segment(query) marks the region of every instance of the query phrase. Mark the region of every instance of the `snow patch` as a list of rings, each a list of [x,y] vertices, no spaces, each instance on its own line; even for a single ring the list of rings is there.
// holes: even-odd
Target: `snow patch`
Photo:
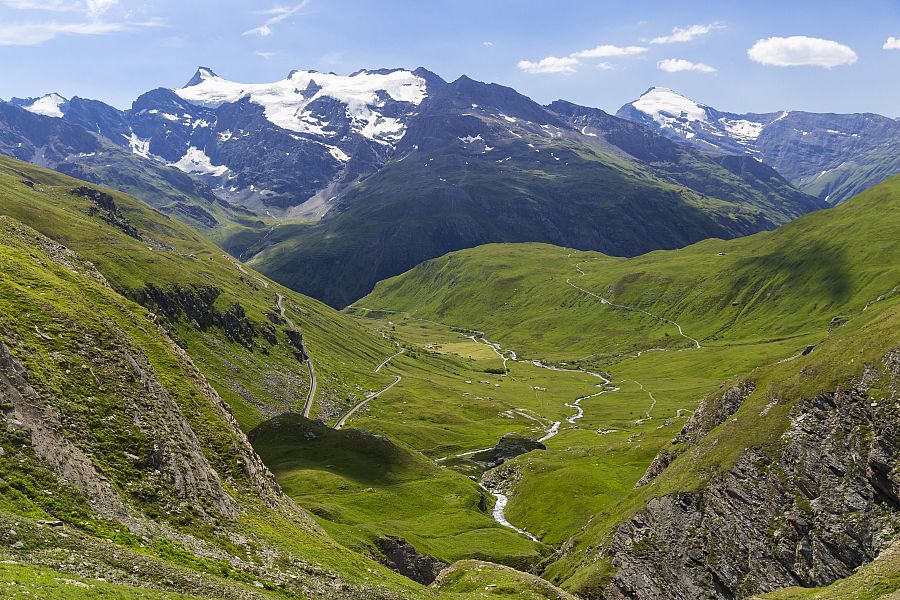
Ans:
[[[682,120],[707,122],[707,114],[704,107],[668,88],[653,87],[632,104],[634,108],[646,114],[662,126],[672,126],[672,121]]]
[[[741,141],[746,140],[757,140],[764,127],[762,123],[747,120],[737,119],[727,119],[723,117],[718,120],[728,133]]]
[[[123,135],[128,141],[132,153],[148,159],[152,158],[149,151],[150,141],[149,139],[146,140],[139,138],[133,131],[130,136]]]
[[[35,114],[57,118],[62,118],[64,115],[62,108],[69,103],[66,99],[55,93],[51,93],[35,100],[29,104],[21,106],[26,110]]]
[[[348,162],[351,158],[339,148],[335,146],[327,146],[329,153],[337,160],[341,162]]]
[[[212,164],[210,159],[203,150],[191,146],[180,160],[170,165],[184,172],[194,174],[206,174],[216,176],[224,175],[228,170],[227,166],[221,165],[217,166]]]

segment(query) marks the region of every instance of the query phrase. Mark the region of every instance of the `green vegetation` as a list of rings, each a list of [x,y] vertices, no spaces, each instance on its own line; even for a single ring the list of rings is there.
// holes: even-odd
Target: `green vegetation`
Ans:
[[[448,597],[455,597],[471,599],[488,599],[502,597],[533,600],[574,600],[573,596],[535,576],[485,562],[470,560],[457,563],[444,573],[432,586],[444,593]]]
[[[900,210],[900,178],[895,178],[836,208],[808,215],[777,230],[731,241],[707,240],[681,250],[623,259],[535,244],[484,246],[438,258],[381,284],[352,311],[361,316],[432,320],[486,333],[487,337],[515,350],[521,358],[541,358],[604,371],[620,391],[584,403],[586,417],[547,443],[548,451],[528,453],[509,462],[521,475],[505,513],[511,521],[551,543],[561,543],[577,532],[568,551],[548,567],[544,576],[574,591],[594,590],[611,573],[609,564],[585,559],[622,522],[655,496],[701,488],[712,474],[728,468],[747,448],[764,446],[779,438],[793,403],[858,377],[864,364],[876,364],[897,341],[900,252],[895,242],[900,236],[896,219],[883,218]],[[745,376],[757,381],[759,387],[736,416],[737,424],[725,424],[646,487],[631,489],[656,453],[675,436],[700,399]],[[774,395],[784,400],[762,418],[756,418]],[[808,356],[799,356],[809,345],[815,348]],[[846,360],[850,347],[857,359]]]
[[[447,563],[466,558],[479,558],[526,567],[541,557],[539,545],[494,522],[486,511],[494,500],[465,476],[436,465],[421,454],[393,443],[387,438],[354,429],[334,430],[296,415],[287,415],[266,422],[249,434],[254,447],[276,476],[287,494],[313,514],[330,535],[347,546],[374,553],[375,539],[389,535],[402,537],[419,551]]]
[[[354,304],[359,307],[408,311],[411,316],[487,331],[497,341],[521,351],[522,355],[567,360],[586,358],[612,362],[622,355],[652,348],[689,348],[692,341],[680,336],[673,320],[705,347],[768,341],[826,331],[832,318],[860,312],[868,302],[893,291],[900,280],[900,257],[895,219],[883,218],[900,210],[900,178],[895,178],[838,207],[805,216],[774,231],[728,241],[710,239],[680,250],[653,252],[630,260],[536,244],[488,245],[455,253],[422,264],[405,274],[380,283],[372,294]],[[575,288],[573,284],[618,303],[671,320],[667,322],[641,312],[613,307]]]
[[[871,563],[862,567],[855,573],[849,577],[822,588],[812,588],[808,589],[795,587],[786,588],[763,596],[766,600],[874,600],[879,598],[890,600],[900,596],[900,548],[895,544]]]
[[[308,389],[307,369],[296,357],[287,337],[285,322],[276,323],[276,292],[283,294],[289,315],[301,329],[319,376],[316,410],[328,415],[340,412],[359,398],[361,389],[379,388],[390,379],[372,374],[372,370],[391,348],[379,338],[372,337],[345,317],[315,301],[294,293],[248,270],[185,225],[150,208],[131,197],[103,188],[95,188],[110,195],[122,219],[139,233],[139,240],[103,219],[107,216],[91,199],[71,192],[84,184],[66,176],[0,156],[0,213],[17,219],[74,250],[97,266],[115,289],[127,297],[145,301],[150,284],[179,307],[198,307],[220,314],[235,314],[232,307],[238,305],[248,321],[236,320],[235,331],[243,333],[247,321],[257,332],[250,344],[239,342],[219,325],[192,323],[187,313],[166,324],[172,336],[180,342],[226,402],[247,431],[269,416],[303,405]],[[195,290],[213,289],[211,306],[203,306]],[[274,345],[262,334],[268,329],[276,330]],[[187,300],[177,304],[178,290]]]
[[[325,392],[316,404],[339,415],[344,406],[327,400],[341,393],[348,402],[391,381],[393,363],[376,374],[373,369],[396,350],[391,340],[316,302],[291,293],[239,266],[182,225],[122,195],[109,192],[116,209],[105,210],[68,177],[7,160],[0,165],[1,212],[21,218],[84,253],[91,263],[6,216],[0,246],[0,336],[28,374],[28,383],[61,421],[46,425],[61,437],[35,437],[33,423],[0,434],[0,468],[6,474],[0,484],[0,520],[12,521],[7,547],[33,571],[8,576],[40,585],[55,571],[93,586],[97,573],[111,573],[108,585],[146,585],[164,592],[188,593],[194,588],[176,583],[186,577],[207,583],[203,596],[253,597],[257,581],[273,594],[291,596],[304,589],[327,595],[335,584],[347,598],[391,589],[389,596],[428,597],[434,594],[337,544],[303,513],[281,503],[247,453],[250,449],[202,380],[207,375],[247,428],[263,420],[263,411],[297,408],[272,401],[250,410],[234,398],[235,380],[246,387],[282,366],[301,367],[286,340],[271,344],[261,335],[232,339],[225,325],[201,328],[184,317],[165,321],[164,304],[156,316],[118,293],[139,299],[150,283],[165,290],[200,290],[188,295],[195,303],[206,285],[217,288],[212,311],[222,316],[238,303],[257,332],[270,322],[278,337],[286,336],[275,307],[275,290],[284,295],[288,317],[301,324]],[[397,472],[369,473],[370,486],[385,492],[356,494],[323,483],[362,476],[354,465],[360,453],[329,461],[324,454],[297,457],[281,447],[283,464],[271,459],[289,491],[302,502],[338,510],[345,519],[320,521],[341,540],[369,555],[377,535],[404,535],[440,558],[488,557],[519,565],[532,564],[544,556],[541,547],[493,522],[488,513],[491,501],[472,481],[448,469],[429,474],[432,464],[420,454],[386,442],[403,459]],[[61,477],[53,456],[85,457],[80,478]],[[355,431],[334,432],[316,424],[324,442],[362,435]],[[158,325],[168,329],[199,367],[199,373]],[[106,566],[100,546],[129,563]],[[18,419],[21,406],[3,404],[4,415]],[[481,439],[499,437],[506,428],[473,433]],[[296,474],[310,468],[332,469],[331,475]],[[181,471],[197,479],[185,488],[178,483]],[[65,531],[39,522],[61,520]],[[404,516],[397,505],[402,502],[414,509]],[[293,396],[304,397],[303,381]]]
[[[568,592],[595,592],[616,570],[596,553],[619,524],[662,494],[702,490],[712,476],[729,468],[749,448],[771,446],[786,429],[792,407],[820,392],[845,386],[896,345],[900,323],[900,230],[891,215],[900,209],[900,177],[836,208],[809,215],[776,231],[731,241],[707,240],[681,250],[623,259],[543,245],[485,246],[435,259],[385,283],[345,314],[282,288],[248,269],[181,224],[121,194],[89,188],[55,173],[0,158],[0,366],[7,370],[0,383],[17,389],[0,408],[8,426],[0,432],[0,559],[0,583],[47,595],[88,592],[128,598],[136,584],[154,589],[162,597],[197,596],[495,597],[569,598]],[[539,439],[547,446],[509,459],[500,469],[508,521],[542,539],[538,544],[491,519],[494,498],[474,482],[486,471],[477,451],[494,447],[508,432]],[[757,385],[736,414],[697,442],[671,444],[700,401],[748,379]],[[427,589],[377,564],[379,539],[400,536],[421,553],[454,565]],[[320,378],[313,422],[297,415],[309,385],[288,321],[297,322]],[[866,569],[818,594],[864,594],[874,571]],[[664,446],[677,458],[646,486],[633,487]],[[356,403],[397,380],[336,431],[329,428]],[[890,553],[880,563],[884,592],[894,589],[895,571]],[[284,498],[252,450],[256,449],[289,498]],[[252,449],[218,395],[251,437]],[[545,581],[508,567],[541,571]],[[276,305],[276,293],[284,296],[285,319]]]
[[[0,243],[0,337],[13,358],[3,357],[5,396],[12,402],[2,408],[7,425],[0,436],[4,477],[0,510],[31,519],[59,520],[79,531],[193,570],[251,585],[264,570],[270,574],[266,586],[290,595],[295,585],[280,574],[290,555],[302,556],[360,587],[376,565],[334,543],[301,512],[275,503],[277,493],[262,473],[254,474],[252,450],[191,363],[161,331],[147,312],[106,286],[102,277],[76,255],[7,217],[2,217]],[[33,526],[24,521],[11,529],[9,546],[27,551],[44,544]],[[379,570],[385,584],[412,589],[401,577]],[[64,568],[64,554],[50,558],[55,569]],[[69,476],[59,478],[63,465]],[[9,373],[23,373],[20,381]]]
[[[123,600],[184,600],[198,597],[172,593],[159,592],[147,589],[113,584],[103,581],[70,576],[53,570],[20,564],[0,564],[0,589],[5,597],[12,598],[31,596],[46,598],[65,598],[78,599],[111,598]]]

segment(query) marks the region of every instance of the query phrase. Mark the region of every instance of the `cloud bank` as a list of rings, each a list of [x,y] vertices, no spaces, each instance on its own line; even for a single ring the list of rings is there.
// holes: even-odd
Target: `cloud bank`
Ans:
[[[836,41],[804,36],[792,36],[788,37],[771,37],[757,41],[747,52],[750,59],[764,65],[785,67],[790,66],[815,66],[829,68],[856,63],[858,59],[857,55],[851,48]]]
[[[549,56],[537,61],[521,60],[517,63],[517,67],[524,72],[532,74],[557,73],[574,73],[583,60],[602,58],[622,57],[640,54],[647,51],[647,48],[639,46],[618,46],[606,44],[572,53],[564,57]],[[612,65],[606,62],[602,62],[597,66],[602,69],[611,69]]]

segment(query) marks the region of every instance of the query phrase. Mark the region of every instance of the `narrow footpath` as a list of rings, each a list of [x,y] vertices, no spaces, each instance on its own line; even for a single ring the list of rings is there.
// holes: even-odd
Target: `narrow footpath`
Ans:
[[[307,356],[306,363],[308,370],[310,385],[308,393],[302,412],[303,417],[308,418],[312,409],[317,387],[317,379],[311,356],[306,352]],[[276,304],[281,316],[288,324],[292,328],[296,330],[297,328],[294,322],[287,315],[283,303],[283,295],[276,291]]]

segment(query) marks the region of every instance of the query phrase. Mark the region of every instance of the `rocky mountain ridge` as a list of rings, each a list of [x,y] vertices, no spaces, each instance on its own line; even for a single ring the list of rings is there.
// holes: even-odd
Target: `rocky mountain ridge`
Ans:
[[[636,100],[621,107],[615,115],[647,126],[664,136],[689,146],[717,153],[745,155],[756,158],[771,166],[798,188],[831,203],[839,203],[900,171],[897,157],[900,146],[900,121],[872,113],[839,114],[786,111],[739,114],[723,111],[694,101],[668,88],[652,87]]]

